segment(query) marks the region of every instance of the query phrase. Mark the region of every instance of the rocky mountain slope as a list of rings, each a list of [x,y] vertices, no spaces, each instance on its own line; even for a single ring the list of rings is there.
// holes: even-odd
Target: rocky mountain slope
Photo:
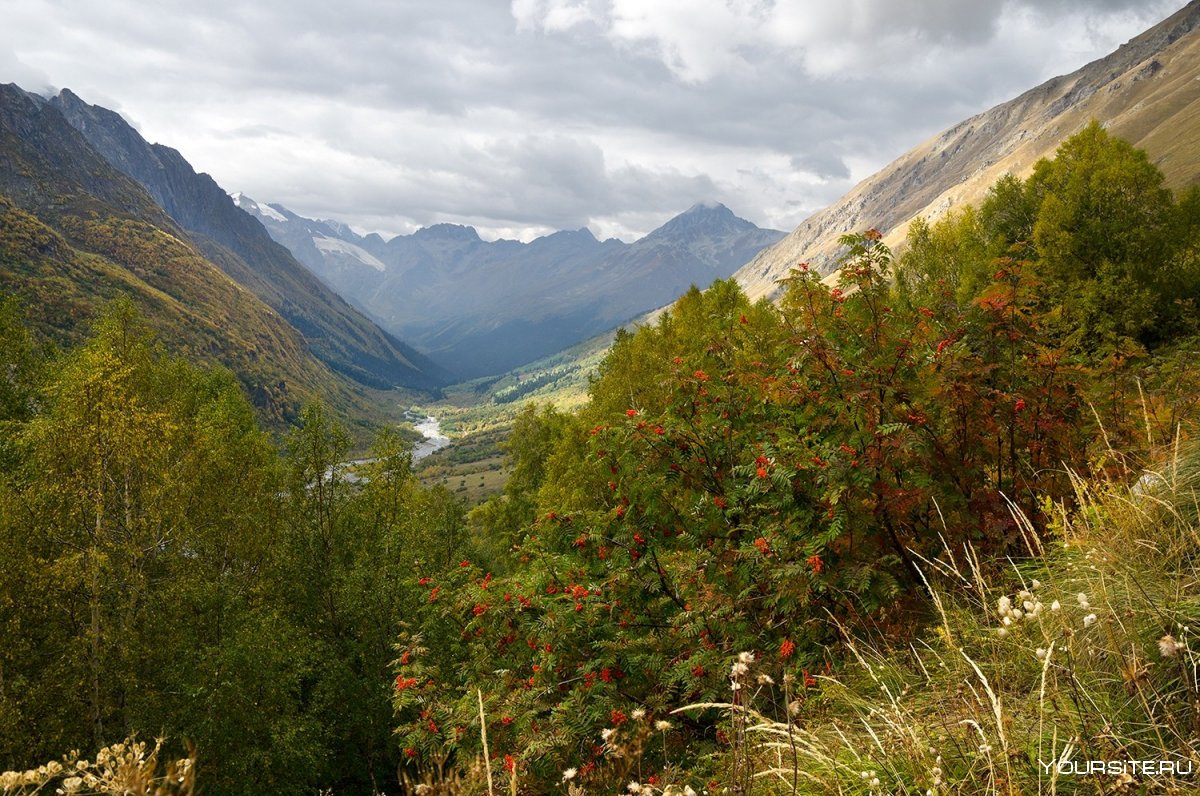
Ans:
[[[615,239],[598,241],[589,230],[562,231],[525,243],[511,240],[483,241],[473,228],[442,223],[386,241],[378,235],[361,236],[337,222],[304,218],[279,205],[263,205],[242,194],[233,196],[239,207],[256,216],[273,236],[331,286],[394,333],[408,339],[457,372],[468,377],[500,373],[562,349],[621,324],[682,294],[692,284],[707,285],[714,279],[728,276],[758,251],[783,237],[783,232],[761,229],[719,204],[698,204],[631,245]]]
[[[826,273],[834,267],[840,234],[876,227],[885,233],[885,241],[893,245],[902,241],[908,224],[914,217],[936,218],[951,209],[978,202],[994,182],[1007,173],[1025,177],[1039,159],[1051,155],[1060,142],[1095,118],[1113,133],[1146,150],[1173,187],[1190,185],[1200,178],[1200,0],[1196,1],[1108,55],[1068,75],[1055,78],[1013,99],[968,119],[922,143],[864,181],[831,206],[810,217],[779,243],[761,252],[738,271],[736,277],[753,297],[774,294],[778,280],[803,261]]]
[[[315,358],[304,336],[279,313],[208,260],[147,191],[100,156],[52,104],[13,85],[0,86],[0,294],[19,298],[32,327],[44,338],[69,346],[84,339],[101,308],[114,299],[128,298],[170,351],[198,362],[223,365],[234,373],[266,420],[279,425],[291,419],[304,401],[320,397],[346,418],[383,420],[380,410],[360,385]]]
[[[314,354],[333,369],[369,387],[388,388],[396,385],[429,389],[447,381],[448,374],[437,365],[380,328],[333,292],[271,237],[251,216],[239,209],[208,174],[198,174],[177,150],[158,144],[150,144],[116,112],[88,104],[67,89],[47,101],[116,169],[140,184],[212,262],[280,314],[299,331]]]

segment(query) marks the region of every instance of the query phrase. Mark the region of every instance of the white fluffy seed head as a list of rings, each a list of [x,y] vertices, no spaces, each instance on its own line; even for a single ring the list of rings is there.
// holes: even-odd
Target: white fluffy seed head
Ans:
[[[1184,645],[1177,641],[1172,635],[1169,634],[1164,636],[1158,641],[1158,645],[1160,653],[1163,657],[1175,657],[1180,651],[1184,649]]]

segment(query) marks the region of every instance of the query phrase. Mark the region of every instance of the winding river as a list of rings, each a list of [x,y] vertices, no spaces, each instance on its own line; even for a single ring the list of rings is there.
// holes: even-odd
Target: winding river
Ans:
[[[450,439],[441,432],[440,424],[437,418],[433,416],[426,416],[413,422],[415,429],[423,435],[424,439],[414,447],[412,457],[414,462],[426,457],[450,444]]]

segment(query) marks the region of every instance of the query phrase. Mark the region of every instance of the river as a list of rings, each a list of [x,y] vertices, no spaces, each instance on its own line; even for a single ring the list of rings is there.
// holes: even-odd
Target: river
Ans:
[[[441,432],[440,424],[437,418],[433,416],[426,416],[419,419],[413,419],[415,429],[423,435],[424,439],[414,447],[412,457],[414,462],[426,457],[450,444],[450,439]]]

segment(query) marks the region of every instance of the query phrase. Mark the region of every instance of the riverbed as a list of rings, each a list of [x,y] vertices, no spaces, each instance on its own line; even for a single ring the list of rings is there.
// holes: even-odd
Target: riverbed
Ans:
[[[414,447],[412,457],[414,462],[426,457],[450,444],[450,438],[441,432],[440,424],[437,418],[433,416],[425,416],[424,418],[414,421],[414,428],[425,438]]]

